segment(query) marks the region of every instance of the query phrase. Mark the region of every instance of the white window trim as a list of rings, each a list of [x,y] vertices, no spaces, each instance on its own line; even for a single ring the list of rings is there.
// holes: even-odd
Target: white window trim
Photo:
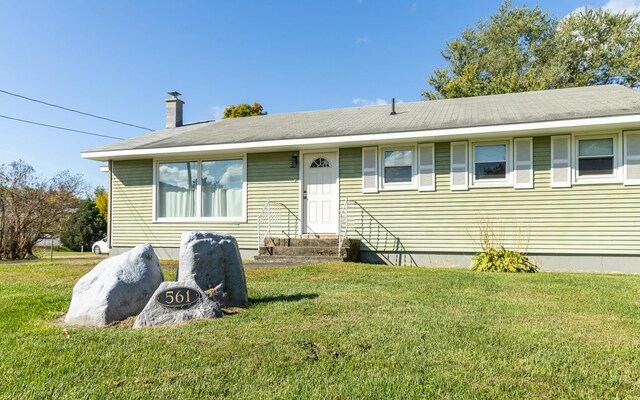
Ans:
[[[469,179],[471,188],[484,188],[488,187],[492,188],[497,187],[513,187],[513,156],[512,152],[513,146],[513,138],[507,138],[509,139],[497,140],[475,141],[470,141],[469,152],[469,158],[470,162],[469,167]],[[488,179],[476,180],[475,173],[475,146],[496,145],[500,145],[502,144],[506,145],[506,173],[504,179]]]
[[[620,132],[607,132],[609,133],[587,134],[572,134],[572,181],[574,185],[591,184],[623,183],[622,164],[622,142],[620,139]],[[613,138],[613,167],[614,171],[613,174],[597,175],[579,176],[579,141],[587,139],[603,139],[606,138]]]
[[[404,144],[384,146],[379,147],[378,163],[379,165],[379,191],[408,190],[414,190],[418,188],[417,179],[417,143],[411,144]],[[412,175],[410,183],[384,183],[384,155],[385,151],[401,151],[404,150],[412,150]]]
[[[247,153],[240,155],[236,154],[223,156],[191,158],[169,159],[154,159],[153,161],[154,169],[153,167],[152,223],[169,223],[196,222],[243,223],[247,223]],[[243,161],[242,210],[242,215],[238,217],[202,217],[201,181],[202,177],[202,162],[224,160],[237,160],[240,159]],[[158,170],[161,163],[183,162],[192,161],[197,162],[198,176],[198,181],[196,187],[196,217],[157,217],[158,205],[157,207],[158,197],[157,192],[159,175]]]

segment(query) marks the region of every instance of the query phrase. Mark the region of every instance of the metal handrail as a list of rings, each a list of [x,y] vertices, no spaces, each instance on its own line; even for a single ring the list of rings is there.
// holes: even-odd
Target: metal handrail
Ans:
[[[344,201],[339,213],[339,221],[338,244],[338,254],[340,254],[344,242],[347,238],[349,229],[349,201],[347,197]]]
[[[275,237],[282,235],[288,238],[297,237],[301,233],[300,228],[303,224],[301,218],[283,203],[279,202],[275,202],[268,200],[262,210],[257,219],[258,231],[258,248],[263,246],[265,239]],[[318,237],[316,233],[307,226],[305,230]]]
[[[390,264],[401,265],[405,264],[417,266],[416,262],[412,255],[407,252],[399,237],[394,234],[379,221],[374,216],[355,200],[346,200],[355,207],[347,208],[350,212],[349,223],[349,231],[354,233],[370,248],[376,251]],[[383,254],[385,252],[396,253],[396,261],[392,260]]]
[[[257,218],[258,238],[258,248],[262,247],[263,240],[270,235],[270,201],[268,200],[263,208]],[[263,230],[266,226],[266,229],[263,234]]]
[[[357,201],[346,199],[342,203],[339,213],[338,251],[340,251],[351,233],[357,236],[371,249],[379,253],[388,263],[398,265],[417,265],[413,257],[406,250],[399,237],[394,234],[361,205]],[[281,236],[296,237],[301,233],[300,228],[303,224],[299,217],[283,203],[268,200],[257,218],[258,232],[258,248],[265,246],[265,239]],[[397,259],[393,260],[383,254],[384,252],[395,253]],[[317,236],[312,230],[306,227],[307,231]]]

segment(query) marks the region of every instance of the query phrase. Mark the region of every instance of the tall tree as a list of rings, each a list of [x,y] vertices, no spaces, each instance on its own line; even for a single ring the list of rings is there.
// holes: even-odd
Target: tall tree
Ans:
[[[560,21],[556,40],[555,61],[561,74],[559,85],[564,86],[578,86],[608,84],[619,84],[635,88],[640,87],[640,13],[616,13],[609,10],[584,8],[571,14]]]
[[[505,1],[500,7],[497,13],[491,16],[489,20],[479,22],[474,30],[469,28],[462,32],[461,37],[447,43],[445,49],[441,54],[448,64],[446,68],[436,69],[427,81],[436,90],[424,92],[423,96],[428,99],[465,97],[540,89],[544,88],[552,78],[545,67],[553,55],[553,37],[557,22],[537,6],[532,9],[525,7],[512,8],[509,0]]]
[[[552,17],[540,8],[512,7],[508,0],[503,2],[498,11],[487,20],[479,22],[475,29],[465,29],[459,38],[447,43],[442,55],[448,65],[434,71],[427,81],[435,90],[422,92],[424,99],[453,98],[610,83],[620,83],[632,87],[638,87],[638,64],[640,60],[638,13],[626,14],[617,14],[610,11],[585,9],[574,13],[561,20]]]
[[[66,171],[61,172],[50,179],[45,179],[36,175],[34,169],[23,161],[19,161],[0,165],[0,258],[15,259],[20,259],[33,256],[32,249],[41,233],[58,233],[73,209],[78,205],[78,195],[85,189],[85,183],[79,175],[73,175]]]
[[[224,110],[223,118],[235,118],[248,117],[253,116],[266,115],[267,113],[263,111],[263,106],[255,101],[252,105],[245,103],[240,103],[237,105],[231,105]]]

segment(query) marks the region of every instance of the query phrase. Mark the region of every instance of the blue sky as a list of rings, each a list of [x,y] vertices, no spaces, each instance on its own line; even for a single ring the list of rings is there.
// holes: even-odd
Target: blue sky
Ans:
[[[391,97],[406,101],[420,101],[420,92],[427,88],[426,79],[434,69],[444,65],[439,51],[465,28],[495,12],[502,1],[407,1],[339,0],[317,2],[297,1],[118,1],[0,1],[3,19],[0,29],[2,56],[0,63],[0,89],[100,115],[156,129],[163,128],[166,91],[179,90],[185,103],[185,122],[216,119],[225,105],[259,101],[269,114],[360,105],[389,101]],[[112,140],[28,125],[0,118],[0,164],[23,158],[45,177],[64,169],[83,174],[90,185],[106,185],[106,174],[98,172],[100,163],[80,158],[80,151],[108,143]],[[0,93],[0,114],[123,138],[134,136],[144,131],[70,113],[29,102]],[[638,9],[640,0],[545,1],[513,1],[515,5],[540,6],[559,18],[581,6]]]

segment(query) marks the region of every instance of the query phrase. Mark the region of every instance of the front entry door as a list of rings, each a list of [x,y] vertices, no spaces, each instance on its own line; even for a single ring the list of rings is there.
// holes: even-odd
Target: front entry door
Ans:
[[[303,198],[306,233],[325,233],[336,234],[338,229],[338,188],[337,183],[338,171],[337,158],[336,153],[322,153],[304,154],[303,191]]]

